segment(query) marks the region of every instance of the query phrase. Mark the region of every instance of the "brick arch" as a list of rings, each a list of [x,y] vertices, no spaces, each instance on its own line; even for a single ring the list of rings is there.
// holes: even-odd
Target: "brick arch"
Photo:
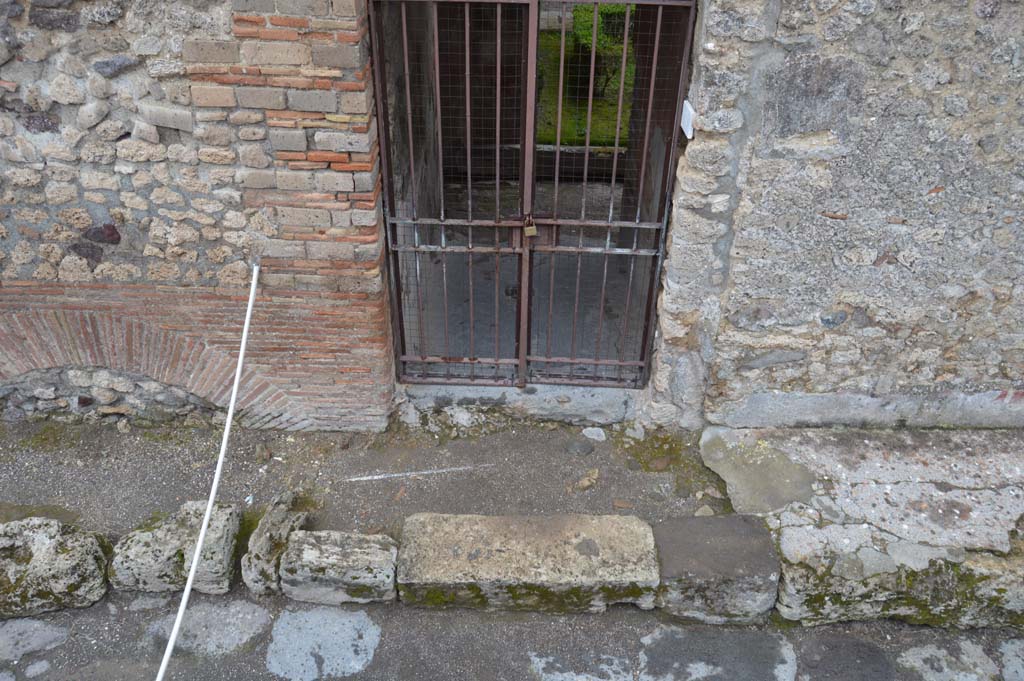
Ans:
[[[190,334],[149,321],[108,312],[51,309],[37,310],[5,311],[0,320],[0,385],[34,370],[63,367],[98,367],[145,375],[157,381],[184,389],[222,408],[227,408],[237,359],[236,354]],[[316,424],[304,417],[285,392],[272,384],[260,368],[247,364],[243,372],[236,409],[244,426],[251,428],[313,429]]]

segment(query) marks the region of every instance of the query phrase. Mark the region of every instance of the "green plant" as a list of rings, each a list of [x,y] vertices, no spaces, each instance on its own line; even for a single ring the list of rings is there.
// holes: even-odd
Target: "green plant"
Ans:
[[[615,78],[619,71],[618,67],[621,59],[625,32],[626,4],[604,4],[597,7],[597,25],[594,31],[595,5],[576,5],[573,9],[573,39],[575,58],[588,64],[593,52],[595,64],[594,88],[595,96],[603,98],[609,85]]]

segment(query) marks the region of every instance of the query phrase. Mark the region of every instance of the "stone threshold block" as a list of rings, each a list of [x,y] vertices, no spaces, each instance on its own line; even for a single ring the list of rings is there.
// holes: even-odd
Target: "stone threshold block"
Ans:
[[[184,588],[206,506],[206,501],[192,501],[185,503],[176,514],[126,534],[114,547],[114,556],[108,571],[108,576],[114,588],[150,592],[178,591]],[[236,505],[216,503],[204,542],[194,585],[196,591],[209,594],[224,594],[230,590],[234,569],[234,550],[241,519],[241,512]]]
[[[660,561],[661,584],[656,601],[656,605],[675,617],[710,624],[745,624],[763,622],[776,602],[780,572],[780,564],[769,530],[762,519],[750,516],[734,516],[678,518],[656,523],[653,528]]]
[[[632,603],[644,609],[653,608],[659,576],[654,537],[650,526],[633,516],[590,516],[584,515],[510,516],[449,515],[425,513],[411,516],[405,521],[398,559],[398,587],[400,600],[411,605],[435,607],[472,607],[496,610],[523,610],[553,612],[600,612],[613,603]]]
[[[99,535],[50,519],[37,517],[0,524],[0,619],[30,616],[66,608],[81,608],[90,606],[102,599],[107,589],[105,575],[107,560]]]
[[[395,597],[395,566],[398,546],[390,537],[383,535],[369,535],[331,531],[294,531],[289,537],[287,547],[280,561],[280,582],[283,593],[294,600],[331,605],[393,601]]]

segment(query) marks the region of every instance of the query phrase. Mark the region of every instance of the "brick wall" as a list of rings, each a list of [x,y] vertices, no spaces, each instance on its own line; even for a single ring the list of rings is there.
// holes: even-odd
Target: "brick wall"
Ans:
[[[0,385],[27,371],[52,366],[108,366],[183,387],[217,404],[225,404],[244,311],[249,262],[259,255],[263,267],[241,406],[248,426],[312,429],[380,429],[387,421],[394,384],[387,298],[382,275],[382,222],[365,3],[359,0],[235,0],[203,11],[129,3],[121,15],[104,25],[90,12],[91,3],[65,3],[63,8],[14,16],[4,28],[16,42],[0,69],[0,127],[13,136],[0,141]]]

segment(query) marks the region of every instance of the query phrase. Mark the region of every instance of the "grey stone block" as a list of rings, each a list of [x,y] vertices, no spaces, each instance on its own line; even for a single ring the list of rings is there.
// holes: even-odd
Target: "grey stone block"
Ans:
[[[191,110],[187,107],[157,102],[142,102],[138,104],[139,112],[145,121],[155,126],[175,129],[187,132],[193,132],[193,119]]]
[[[107,589],[105,577],[106,559],[97,536],[51,519],[43,518],[29,518],[0,525],[0,577],[3,581],[0,590],[0,618],[25,617],[59,609],[88,607],[103,598]]]
[[[239,43],[235,41],[201,40],[185,40],[183,46],[183,56],[186,61],[193,62],[234,63],[239,61]]]
[[[371,142],[370,133],[363,133],[336,131],[317,131],[314,136],[314,142],[317,149],[339,152],[358,152],[365,153],[369,151]]]
[[[286,109],[286,98],[284,89],[265,87],[237,87],[235,91],[238,106],[244,108],[251,108],[281,110]]]
[[[271,129],[269,133],[269,138],[273,149],[277,151],[306,151],[307,147],[307,142],[305,130]]]
[[[155,592],[176,591],[184,588],[207,502],[194,501],[185,503],[177,513],[150,526],[130,532],[116,544],[108,575],[111,585],[120,589]],[[195,591],[211,594],[223,594],[230,590],[234,567],[233,554],[242,514],[237,506],[219,503],[215,506],[205,540],[194,584]]]
[[[338,95],[332,90],[301,90],[293,89],[287,92],[288,103],[290,110],[331,113],[336,112],[338,107]]]
[[[293,511],[297,496],[294,492],[287,492],[273,499],[249,540],[247,553],[242,557],[241,564],[242,579],[253,594],[262,596],[280,592],[279,568],[281,556],[284,551],[291,533],[300,529],[308,519],[308,513]]]
[[[653,530],[660,561],[660,585],[657,600],[657,606],[676,617],[712,624],[761,622],[775,604],[781,567],[768,528],[759,517],[735,515],[717,517],[671,519],[654,525]]]
[[[276,187],[276,175],[274,170],[266,170],[245,168],[238,170],[235,175],[236,182],[247,188],[272,188]]]
[[[413,605],[479,607],[489,609],[534,610],[556,612],[602,611],[611,603],[632,603],[646,609],[653,607],[658,580],[658,564],[651,527],[638,518],[630,516],[590,516],[586,515],[520,516],[447,515],[426,513],[410,516],[405,522],[398,562],[398,587],[401,600]]]
[[[292,533],[280,563],[280,580],[283,593],[290,598],[301,601],[334,605],[345,603],[364,603],[395,600],[395,566],[397,547],[392,538],[382,535],[367,535],[328,531],[317,532],[297,531]]]

